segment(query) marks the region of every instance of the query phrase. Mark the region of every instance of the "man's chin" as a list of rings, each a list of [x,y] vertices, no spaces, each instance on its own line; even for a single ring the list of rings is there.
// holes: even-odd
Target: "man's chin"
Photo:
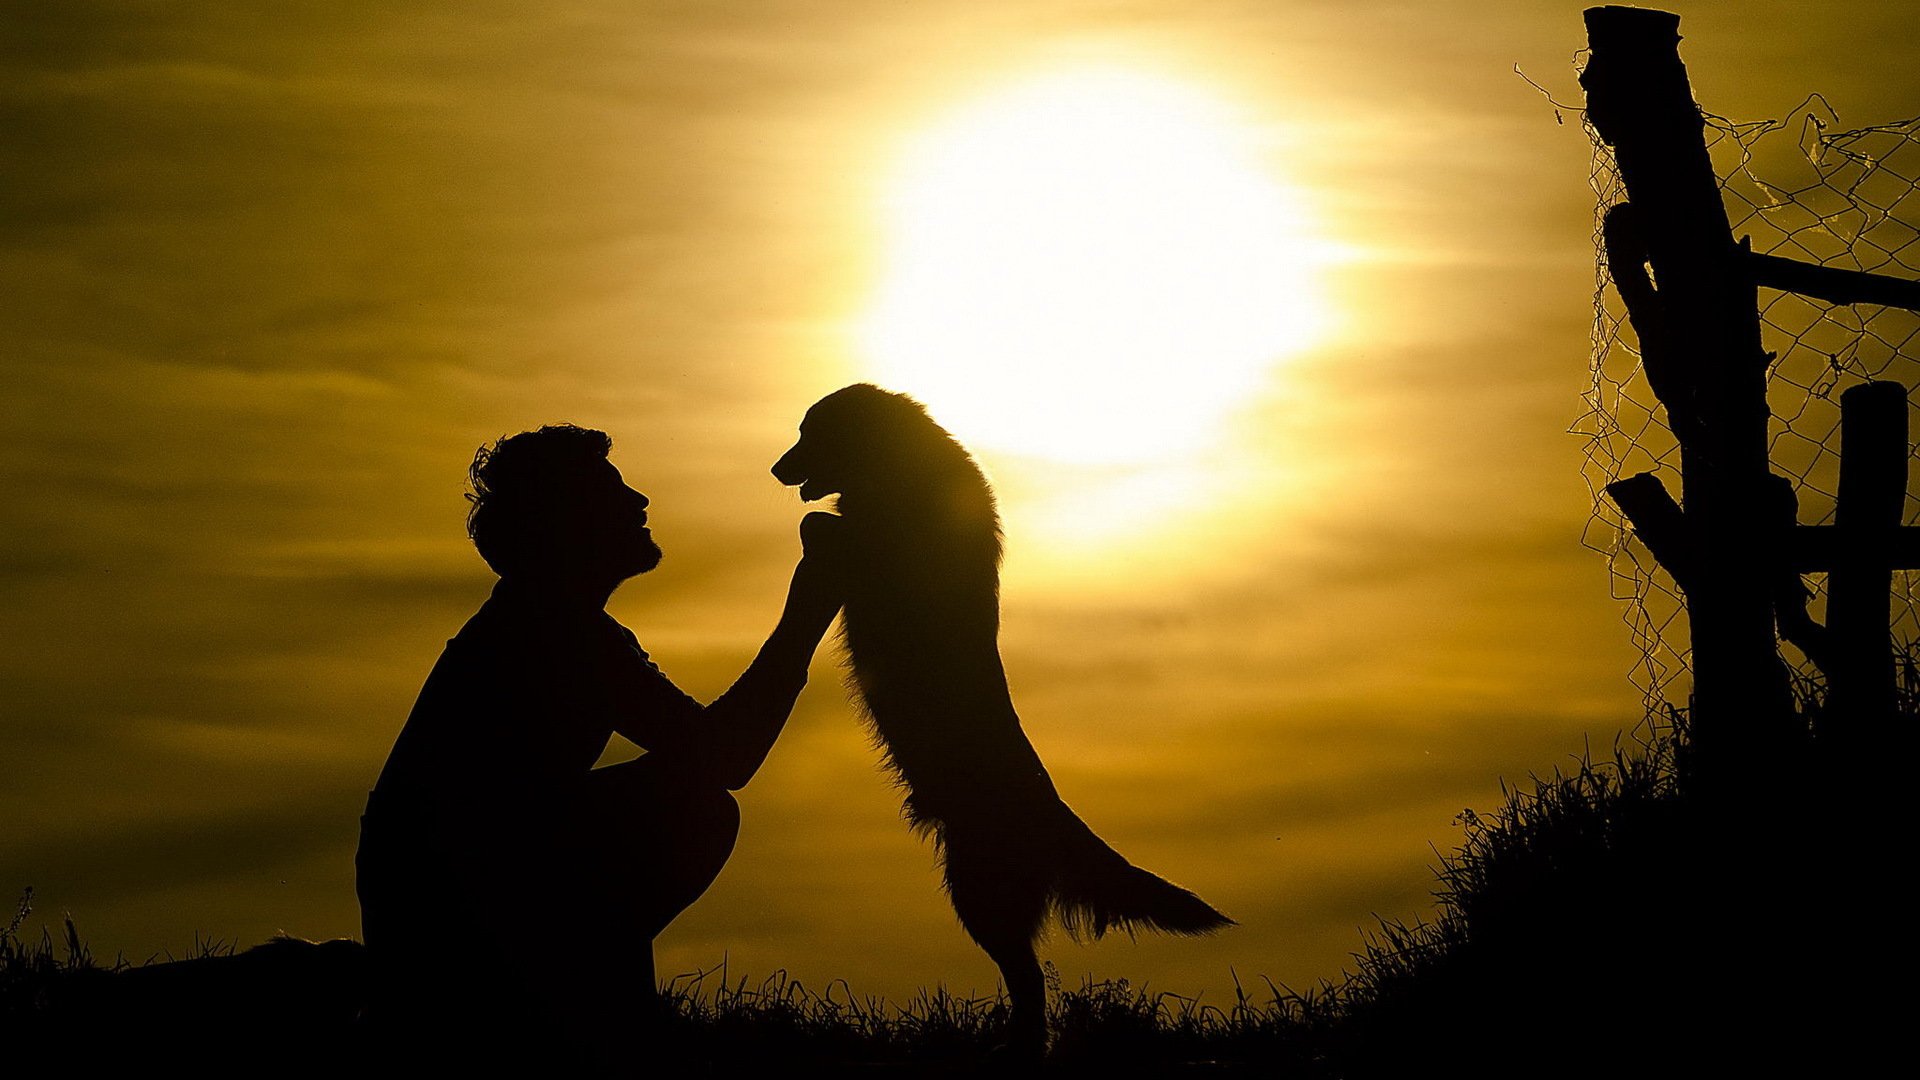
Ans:
[[[649,542],[642,549],[635,552],[634,568],[633,572],[636,576],[650,571],[657,567],[663,558],[662,549],[656,544]]]

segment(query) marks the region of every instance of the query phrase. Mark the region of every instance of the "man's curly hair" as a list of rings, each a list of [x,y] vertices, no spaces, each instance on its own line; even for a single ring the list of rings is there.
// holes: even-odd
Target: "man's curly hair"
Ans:
[[[605,432],[569,424],[557,424],[499,439],[478,449],[469,469],[467,532],[483,559],[501,576],[526,566],[528,555],[537,555],[544,524],[551,520],[570,481],[580,474],[582,467],[607,458],[613,442]]]

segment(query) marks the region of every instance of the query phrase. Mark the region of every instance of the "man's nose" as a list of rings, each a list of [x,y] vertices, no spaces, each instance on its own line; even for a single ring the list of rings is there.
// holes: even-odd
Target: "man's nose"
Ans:
[[[633,498],[636,502],[637,508],[643,510],[647,508],[650,504],[648,497],[636,490],[629,489]]]

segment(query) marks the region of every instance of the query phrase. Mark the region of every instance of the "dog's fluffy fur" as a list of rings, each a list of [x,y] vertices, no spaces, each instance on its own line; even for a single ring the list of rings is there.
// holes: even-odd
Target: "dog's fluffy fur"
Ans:
[[[1232,921],[1191,893],[1132,865],[1094,834],[1060,798],[1015,715],[997,646],[1000,527],[991,488],[970,455],[910,397],[859,384],[834,392],[809,409],[796,444],[774,467],[774,475],[809,501],[837,494],[845,556],[851,569],[843,627],[855,688],[884,759],[906,791],[905,816],[917,830],[932,837],[941,856],[947,891],[966,930],[1000,967],[1012,1000],[1013,1041],[1029,1049],[1044,1045],[1044,986],[1034,946],[1052,915],[1076,938],[1119,928],[1202,935]]]

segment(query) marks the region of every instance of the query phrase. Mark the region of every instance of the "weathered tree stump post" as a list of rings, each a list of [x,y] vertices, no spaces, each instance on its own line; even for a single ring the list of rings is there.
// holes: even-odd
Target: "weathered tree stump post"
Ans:
[[[1894,716],[1895,674],[1890,625],[1892,573],[1898,563],[1894,549],[1901,530],[1907,484],[1908,442],[1908,399],[1905,387],[1896,382],[1873,382],[1848,389],[1842,396],[1842,447],[1835,521],[1844,553],[1836,555],[1829,574],[1826,626],[1831,657],[1826,666],[1828,697],[1822,733],[1845,739],[1880,730]]]
[[[1755,281],[1745,246],[1735,243],[1704,138],[1704,121],[1678,53],[1678,15],[1645,9],[1603,6],[1585,11],[1591,56],[1581,78],[1593,127],[1614,152],[1629,201],[1607,216],[1608,262],[1640,342],[1647,373],[1681,445],[1683,519],[1666,523],[1664,543],[1683,572],[1675,575],[1687,598],[1692,648],[1692,746],[1698,768],[1715,770],[1781,748],[1795,729],[1786,671],[1778,652],[1769,583],[1778,566],[1778,522],[1768,520],[1773,490],[1768,458],[1767,356],[1761,345]],[[1652,506],[1665,496],[1628,491]]]
[[[1607,208],[1601,227],[1606,265],[1639,343],[1643,370],[1678,442],[1684,508],[1650,472],[1614,481],[1606,490],[1686,597],[1692,643],[1692,766],[1733,777],[1752,759],[1774,755],[1806,732],[1793,707],[1775,634],[1798,648],[1827,675],[1827,706],[1815,716],[1821,739],[1870,747],[1894,718],[1898,699],[1890,615],[1892,572],[1920,569],[1920,528],[1903,526],[1909,449],[1907,390],[1897,383],[1866,383],[1843,394],[1840,480],[1834,525],[1799,525],[1795,484],[1768,467],[1767,355],[1761,348],[1756,289],[1782,289],[1835,305],[1868,304],[1920,310],[1920,282],[1752,252],[1733,238],[1704,139],[1705,124],[1678,56],[1678,16],[1650,10],[1606,6],[1585,12],[1592,56],[1581,80],[1588,94],[1588,119],[1614,153],[1628,200]],[[1807,572],[1829,575],[1825,625],[1808,612]]]

